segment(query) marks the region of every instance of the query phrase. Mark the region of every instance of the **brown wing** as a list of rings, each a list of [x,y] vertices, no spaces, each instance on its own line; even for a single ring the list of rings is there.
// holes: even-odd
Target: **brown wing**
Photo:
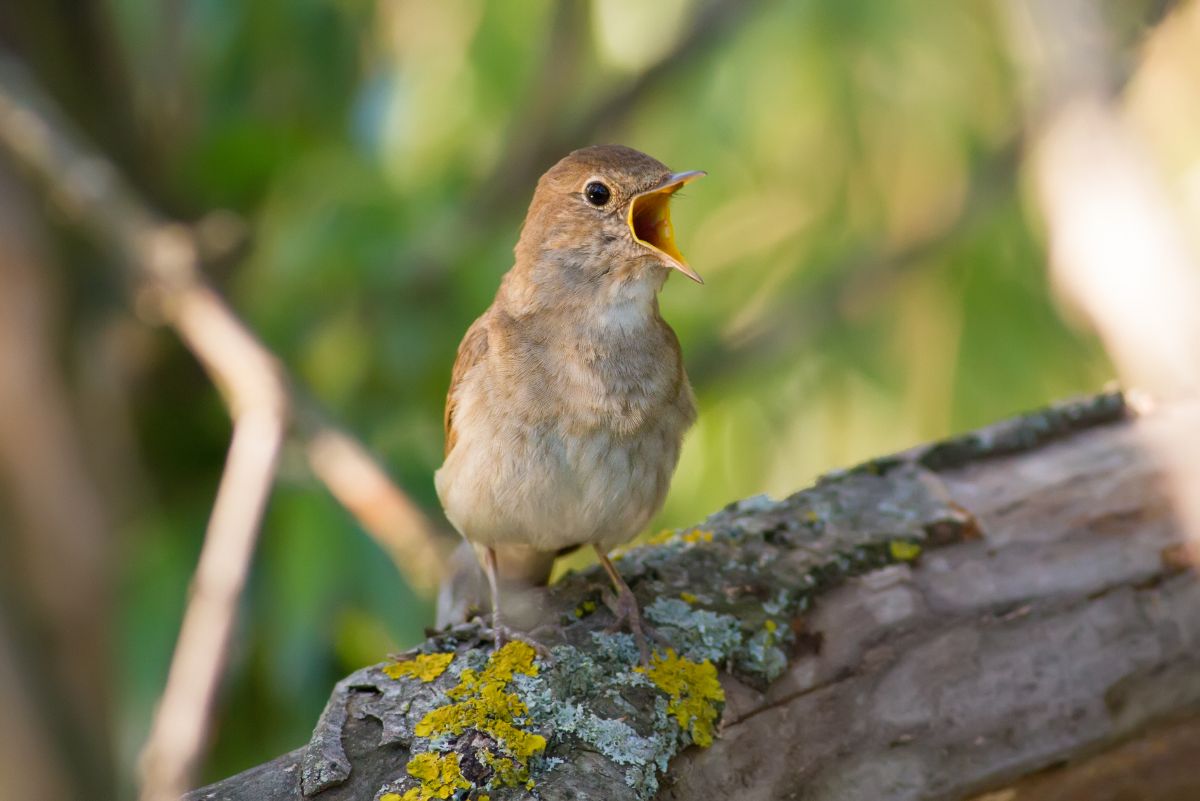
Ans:
[[[449,454],[453,448],[456,440],[456,434],[454,428],[454,413],[457,405],[456,392],[464,377],[471,368],[480,362],[488,351],[487,314],[485,313],[471,325],[459,346],[447,396],[444,419],[445,437],[445,455]]]

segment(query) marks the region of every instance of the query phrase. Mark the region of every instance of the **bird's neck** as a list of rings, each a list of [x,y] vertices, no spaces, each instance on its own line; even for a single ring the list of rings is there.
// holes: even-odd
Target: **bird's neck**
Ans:
[[[626,333],[640,330],[659,318],[658,291],[662,282],[642,278],[612,283],[599,292],[590,307],[590,312],[587,316],[590,320],[589,328],[599,332]]]
[[[621,334],[635,332],[660,319],[657,295],[666,278],[666,271],[642,264],[625,264],[616,266],[597,280],[577,283],[555,282],[550,285],[538,280],[528,271],[516,268],[506,275],[497,298],[497,303],[512,317],[531,321],[552,318],[566,322],[582,334]]]

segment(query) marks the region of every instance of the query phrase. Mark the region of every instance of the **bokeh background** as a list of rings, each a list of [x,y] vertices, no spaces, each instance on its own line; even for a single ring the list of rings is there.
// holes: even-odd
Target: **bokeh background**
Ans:
[[[537,176],[569,149],[598,142],[625,142],[678,168],[709,171],[673,204],[680,246],[708,283],[668,282],[661,308],[680,336],[701,412],[657,528],[686,525],[740,496],[791,493],[824,471],[979,425],[1061,397],[1097,390],[1115,374],[1101,348],[1051,292],[1041,223],[1022,165],[1028,133],[1008,24],[995,4],[800,0],[520,0],[200,0],[63,2],[0,4],[0,47],[23,62],[74,122],[162,214],[192,223],[209,250],[207,276],[325,409],[371,448],[406,492],[440,521],[431,475],[442,459],[442,406],[458,339],[496,291]],[[231,430],[221,398],[192,356],[129,292],[119,267],[0,157],[0,572],[5,679],[42,710],[46,751],[94,799],[133,793],[136,759],[162,686]],[[418,640],[432,619],[432,600],[410,590],[384,553],[309,474],[301,457],[289,448],[264,525],[203,778],[218,779],[304,743],[335,680]],[[1136,0],[1108,4],[1124,113],[1147,143],[1184,213],[1200,220],[1200,22],[1192,5]],[[63,534],[62,571],[29,568],[49,530]],[[48,635],[58,619],[100,632],[72,647]]]

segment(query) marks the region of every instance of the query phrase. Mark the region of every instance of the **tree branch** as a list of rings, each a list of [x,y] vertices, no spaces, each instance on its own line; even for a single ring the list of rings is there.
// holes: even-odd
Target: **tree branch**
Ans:
[[[617,562],[650,620],[675,653],[720,667],[725,703],[716,739],[710,748],[686,747],[704,733],[667,710],[704,714],[703,681],[690,673],[673,674],[675,695],[631,667],[637,652],[626,636],[603,633],[612,616],[599,602],[606,578],[596,569],[567,577],[543,596],[547,618],[563,622],[562,634],[542,637],[553,649],[536,674],[496,689],[513,693],[508,720],[521,733],[546,737],[546,749],[528,760],[533,787],[503,785],[487,718],[448,708],[472,701],[471,686],[491,648],[472,624],[441,632],[400,662],[360,670],[338,684],[308,746],[187,796],[188,801],[356,801],[426,789],[408,769],[435,760],[467,776],[454,788],[470,799],[691,799],[804,797],[810,801],[953,799],[1007,787],[1015,780],[1114,748],[1148,797],[1190,797],[1200,791],[1196,774],[1154,770],[1162,764],[1188,765],[1188,751],[1138,759],[1132,742],[1144,732],[1162,749],[1185,748],[1194,740],[1170,727],[1200,720],[1197,650],[1200,646],[1200,582],[1190,570],[1167,496],[1162,466],[1142,438],[1169,423],[1162,414],[1134,418],[1119,395],[1104,395],[1025,416],[832,475],[780,502],[757,497],[733,505],[656,546],[631,550]],[[452,654],[446,671],[429,670],[432,654]],[[1174,408],[1173,414],[1200,420],[1200,404]]]

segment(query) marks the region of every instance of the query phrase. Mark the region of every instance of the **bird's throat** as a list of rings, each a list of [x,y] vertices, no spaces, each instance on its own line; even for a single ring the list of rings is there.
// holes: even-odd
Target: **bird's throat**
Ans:
[[[597,297],[590,315],[592,329],[608,330],[617,333],[626,333],[643,328],[658,317],[657,293],[665,278],[665,270],[653,269],[625,280],[611,283],[606,287],[606,291]]]

